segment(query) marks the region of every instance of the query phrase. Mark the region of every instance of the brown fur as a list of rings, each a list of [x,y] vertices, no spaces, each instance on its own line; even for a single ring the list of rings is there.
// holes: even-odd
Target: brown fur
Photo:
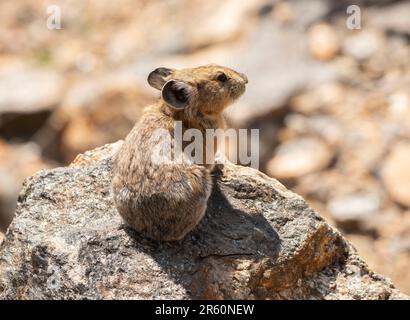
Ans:
[[[150,157],[154,144],[149,139],[156,128],[167,129],[172,136],[176,119],[183,122],[183,129],[196,128],[203,132],[207,129],[217,129],[224,125],[222,111],[245,91],[246,76],[230,69],[215,65],[208,65],[195,68],[178,70],[160,68],[153,71],[148,78],[150,85],[162,91],[162,96],[156,104],[147,107],[142,117],[126,138],[116,158],[112,185],[115,204],[120,214],[128,225],[144,235],[153,239],[169,241],[181,239],[199,223],[205,212],[207,203],[212,187],[210,171],[214,165],[186,163],[155,164]],[[182,97],[175,95],[179,88],[183,88]],[[171,144],[174,148],[174,139]]]

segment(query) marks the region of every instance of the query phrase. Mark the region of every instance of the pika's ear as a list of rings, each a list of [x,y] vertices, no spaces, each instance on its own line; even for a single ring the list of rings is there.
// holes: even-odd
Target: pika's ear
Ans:
[[[161,67],[156,69],[150,73],[147,80],[151,87],[161,90],[166,81],[166,79],[165,78],[172,74],[174,70],[167,68]]]
[[[170,80],[162,87],[162,97],[165,102],[170,106],[176,109],[182,109],[188,106],[192,95],[193,88],[185,82],[176,80]]]

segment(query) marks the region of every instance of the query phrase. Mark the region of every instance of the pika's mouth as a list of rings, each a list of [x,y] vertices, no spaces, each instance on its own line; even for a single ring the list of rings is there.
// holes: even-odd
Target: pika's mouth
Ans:
[[[230,91],[230,96],[233,101],[238,99],[241,95],[242,96],[245,91],[245,85],[241,86],[239,86],[231,88]]]

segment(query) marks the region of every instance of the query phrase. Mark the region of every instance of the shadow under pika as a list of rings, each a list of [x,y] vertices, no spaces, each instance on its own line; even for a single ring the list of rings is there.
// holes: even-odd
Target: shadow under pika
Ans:
[[[171,242],[161,242],[145,238],[129,227],[123,226],[126,233],[133,239],[136,250],[150,256],[175,284],[184,288],[186,296],[193,299],[229,299],[242,298],[234,292],[253,292],[252,283],[240,283],[246,287],[238,290],[238,282],[232,279],[237,270],[237,266],[241,261],[250,267],[251,263],[245,263],[248,261],[253,262],[268,257],[275,260],[280,250],[281,241],[277,233],[261,213],[249,214],[233,206],[227,197],[232,190],[219,179],[222,175],[222,164],[213,172],[214,185],[213,190],[208,202],[208,206],[205,216],[198,226],[181,241]],[[159,288],[153,295],[162,298],[173,298],[172,292],[165,293]]]

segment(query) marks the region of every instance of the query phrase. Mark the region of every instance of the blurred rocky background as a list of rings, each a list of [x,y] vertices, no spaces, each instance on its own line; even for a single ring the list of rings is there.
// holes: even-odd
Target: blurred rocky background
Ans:
[[[402,292],[410,294],[410,132],[410,1],[368,0],[311,0],[307,1],[237,0],[64,0],[37,1],[27,0],[1,0],[0,5],[0,241],[13,215],[16,201],[23,179],[41,169],[67,164],[80,152],[123,138],[140,115],[142,107],[155,100],[158,94],[146,84],[146,75],[157,66],[183,67],[214,63],[230,66],[246,73],[250,81],[247,92],[226,114],[230,126],[237,128],[260,128],[260,169],[300,194],[332,224],[340,229],[374,270],[390,277]],[[353,30],[346,26],[349,5],[357,5],[361,10],[361,28]],[[53,12],[47,10],[51,4],[61,9],[61,29],[47,29],[47,21]]]

